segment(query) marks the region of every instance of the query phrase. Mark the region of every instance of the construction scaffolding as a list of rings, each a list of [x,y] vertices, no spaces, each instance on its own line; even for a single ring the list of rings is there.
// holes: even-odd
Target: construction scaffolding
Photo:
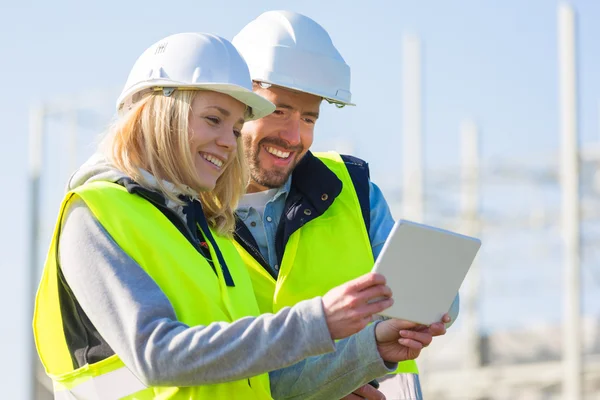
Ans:
[[[600,161],[600,142],[580,146],[578,131],[576,27],[575,13],[569,5],[559,5],[557,18],[559,30],[558,42],[560,97],[560,147],[555,154],[544,154],[523,159],[487,160],[480,155],[481,126],[466,118],[456,130],[461,138],[461,165],[441,170],[425,168],[423,158],[423,111],[421,41],[416,35],[407,35],[403,42],[403,125],[402,182],[383,189],[395,217],[428,223],[482,238],[484,245],[461,290],[461,310],[459,319],[446,335],[433,343],[419,358],[425,399],[537,400],[548,399],[580,400],[600,398],[600,271]],[[30,256],[31,290],[35,291],[63,189],[68,175],[93,152],[98,136],[110,123],[118,90],[104,90],[73,100],[56,100],[33,107],[31,114],[30,196],[31,202]],[[42,371],[32,347],[30,399],[52,399],[50,382]],[[591,278],[582,281],[582,273]]]

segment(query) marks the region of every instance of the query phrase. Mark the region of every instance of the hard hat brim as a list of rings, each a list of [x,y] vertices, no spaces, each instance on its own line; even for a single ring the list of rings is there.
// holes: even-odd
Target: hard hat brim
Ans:
[[[260,83],[264,83],[278,87],[298,92],[310,94],[321,98],[332,104],[335,104],[343,106],[356,106],[356,104],[351,102],[346,101],[342,99],[331,96],[321,91],[298,87],[293,85],[276,82],[266,79],[256,78],[252,81]]]
[[[173,88],[181,90],[209,90],[229,95],[252,109],[252,113],[246,116],[246,121],[256,120],[264,117],[272,113],[276,109],[275,105],[265,98],[257,94],[245,87],[233,84],[215,83],[178,84],[172,81],[164,81],[156,80],[152,82],[146,82],[141,85],[137,85],[124,92],[117,101],[117,109],[119,110],[123,104],[124,100],[130,97],[132,93],[138,93],[144,90],[152,89],[157,90],[169,88]]]
[[[202,85],[204,90],[210,90],[229,95],[252,109],[252,114],[247,116],[246,121],[256,120],[267,116],[273,112],[276,108],[274,104],[265,98],[244,87],[231,84],[224,84],[212,83],[210,84]]]

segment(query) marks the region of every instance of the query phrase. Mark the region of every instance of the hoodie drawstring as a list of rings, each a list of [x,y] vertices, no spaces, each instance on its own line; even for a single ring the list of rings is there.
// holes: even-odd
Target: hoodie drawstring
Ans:
[[[197,200],[192,200],[186,197],[185,199],[186,203],[182,211],[186,215],[187,225],[191,232],[196,232],[199,226],[206,239],[209,241],[215,252],[222,271],[223,276],[228,287],[235,287],[234,282],[223,256],[209,228],[208,223],[204,214],[201,203]]]

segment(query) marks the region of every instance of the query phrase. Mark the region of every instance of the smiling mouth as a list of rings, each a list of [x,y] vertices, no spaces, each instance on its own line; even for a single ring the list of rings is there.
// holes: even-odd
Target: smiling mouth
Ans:
[[[269,153],[277,157],[282,159],[286,159],[290,157],[291,153],[291,152],[282,151],[270,146],[264,146],[265,150]]]
[[[210,154],[200,152],[202,153],[199,153],[201,157],[214,165],[219,168],[222,168],[223,164],[224,166],[224,161]]]

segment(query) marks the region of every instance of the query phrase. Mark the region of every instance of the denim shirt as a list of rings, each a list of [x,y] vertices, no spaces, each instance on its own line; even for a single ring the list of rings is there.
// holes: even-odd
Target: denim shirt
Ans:
[[[262,220],[258,211],[251,207],[239,207],[236,211],[237,215],[245,224],[256,241],[260,252],[271,267],[278,271],[277,258],[275,250],[275,238],[280,218],[284,210],[286,198],[291,186],[291,175],[284,185],[277,191],[275,195],[266,205]],[[370,205],[370,225],[369,234],[374,260],[378,256],[384,243],[394,224],[392,216],[387,203],[381,191],[374,183],[370,181],[369,195]]]

